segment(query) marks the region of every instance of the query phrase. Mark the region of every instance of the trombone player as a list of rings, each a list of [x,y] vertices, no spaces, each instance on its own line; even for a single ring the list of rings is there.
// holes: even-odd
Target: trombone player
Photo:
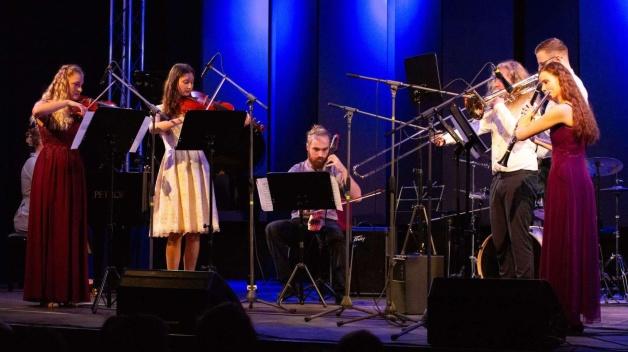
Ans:
[[[526,80],[536,86],[536,81],[518,61],[509,60],[497,64],[496,75],[500,71],[503,77],[499,79],[495,78],[488,84],[490,100],[485,98],[486,103],[492,105],[491,110],[477,114],[479,121],[473,124],[478,134],[491,133],[492,144],[491,149],[492,181],[490,189],[490,220],[492,236],[496,251],[500,277],[507,278],[530,279],[534,277],[534,259],[532,238],[529,233],[538,184],[538,168],[535,144],[529,140],[517,142],[512,150],[506,167],[498,163],[506,151],[523,108],[530,100],[532,93],[521,90],[521,94],[513,94],[505,96],[507,86]],[[430,140],[437,146],[454,143],[453,138],[447,134],[436,134]],[[504,94],[498,94],[502,90]]]

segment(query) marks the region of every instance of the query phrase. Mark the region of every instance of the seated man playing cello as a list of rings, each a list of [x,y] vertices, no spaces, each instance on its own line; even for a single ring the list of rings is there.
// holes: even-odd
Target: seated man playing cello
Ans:
[[[347,182],[351,182],[349,194],[351,199],[357,199],[361,197],[361,190],[359,186],[350,176],[348,171],[336,155],[330,151],[331,138],[329,133],[322,125],[314,125],[306,134],[307,138],[306,145],[307,159],[294,165],[288,172],[301,172],[326,171],[333,175],[341,187]],[[308,226],[310,230],[317,230],[330,249],[333,260],[332,264],[333,280],[332,284],[337,305],[341,301],[345,282],[345,241],[344,234],[338,223],[338,213],[334,210],[314,210],[303,215],[311,218]],[[276,269],[279,281],[285,284],[290,274],[290,268],[289,263],[291,248],[296,248],[299,238],[298,233],[301,220],[297,211],[292,211],[291,219],[279,220],[269,223],[266,227],[266,234],[267,244]]]

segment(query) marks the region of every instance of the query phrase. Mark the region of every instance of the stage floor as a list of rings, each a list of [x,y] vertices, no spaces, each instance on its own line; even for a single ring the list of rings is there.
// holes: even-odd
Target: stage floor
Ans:
[[[420,327],[395,341],[391,341],[391,335],[399,333],[401,328],[393,323],[380,317],[356,322],[337,328],[338,321],[365,316],[364,313],[354,310],[346,310],[339,319],[334,313],[306,323],[303,317],[337,307],[332,304],[325,308],[312,296],[302,305],[290,298],[283,306],[296,309],[296,313],[292,314],[258,302],[254,303],[253,309],[248,309],[248,302],[245,307],[253,322],[260,339],[267,345],[279,346],[283,344],[289,351],[304,350],[310,351],[329,350],[345,334],[355,330],[366,329],[378,336],[388,350],[392,351],[409,349],[430,349],[427,340],[427,329]],[[91,306],[81,306],[77,308],[42,308],[35,304],[22,301],[22,291],[7,292],[6,288],[0,288],[0,320],[15,326],[44,326],[62,329],[80,329],[95,334],[107,318],[115,314],[115,309],[100,306],[96,314],[92,313]],[[614,302],[602,304],[602,322],[585,328],[583,336],[568,336],[566,343],[555,350],[562,351],[610,350],[628,351],[628,304]],[[270,282],[258,282],[257,299],[273,302],[281,288],[278,284]],[[385,300],[381,299],[376,302],[373,298],[361,297],[352,297],[353,304],[358,307],[374,311],[385,306]],[[239,297],[246,298],[246,283],[242,281],[228,280],[229,284]],[[421,316],[410,316],[417,321]],[[300,350],[299,345],[309,346]]]

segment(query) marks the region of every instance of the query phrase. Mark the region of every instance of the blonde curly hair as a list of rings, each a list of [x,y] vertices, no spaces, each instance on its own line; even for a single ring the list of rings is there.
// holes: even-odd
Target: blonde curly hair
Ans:
[[[61,66],[48,87],[42,95],[42,100],[47,101],[53,101],[69,99],[69,77],[76,73],[84,76],[83,70],[78,65],[70,64]],[[69,108],[64,108],[52,113],[48,125],[51,129],[63,130],[67,130],[73,121]]]

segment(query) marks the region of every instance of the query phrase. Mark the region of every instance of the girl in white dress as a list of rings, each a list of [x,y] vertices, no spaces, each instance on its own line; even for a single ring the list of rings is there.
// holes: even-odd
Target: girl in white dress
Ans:
[[[179,63],[172,67],[165,82],[162,103],[159,107],[163,114],[156,115],[155,133],[160,133],[165,147],[165,151],[156,180],[155,188],[153,216],[153,237],[168,237],[166,252],[167,270],[179,270],[182,237],[186,238],[185,251],[183,257],[184,270],[195,270],[199,252],[200,233],[208,233],[209,219],[209,186],[210,168],[204,152],[200,150],[175,150],[184,118],[181,107],[183,101],[190,98],[194,83],[194,69],[187,64]],[[212,197],[212,225],[214,233],[219,231],[218,214],[214,197]]]

